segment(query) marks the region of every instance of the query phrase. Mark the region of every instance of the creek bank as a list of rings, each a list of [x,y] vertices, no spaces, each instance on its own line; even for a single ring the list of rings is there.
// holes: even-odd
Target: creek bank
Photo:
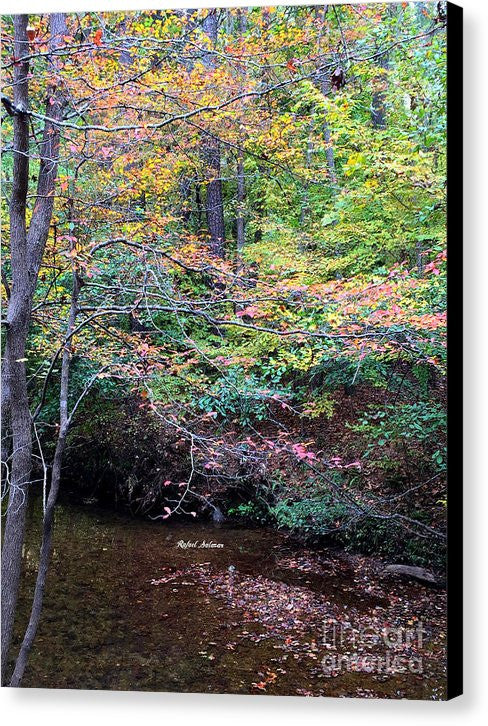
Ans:
[[[178,502],[192,472],[191,487],[196,496],[186,499],[183,508],[203,521],[212,518],[217,525],[225,517],[248,526],[264,525],[293,532],[304,544],[335,545],[383,559],[387,564],[396,563],[424,567],[438,574],[445,565],[445,546],[441,538],[433,540],[409,533],[400,525],[383,517],[357,517],[357,512],[345,502],[337,501],[329,492],[305,481],[302,462],[293,455],[280,455],[280,447],[255,456],[237,457],[228,453],[242,438],[242,451],[246,451],[246,428],[232,426],[219,419],[219,431],[226,443],[220,461],[201,462],[194,472],[191,467],[188,441],[142,408],[138,397],[132,396],[117,405],[117,415],[107,405],[72,432],[64,473],[63,490],[70,490],[70,496],[90,500],[136,516],[161,517]],[[381,403],[383,394],[372,386],[361,385],[353,397],[334,392],[335,414],[304,422],[291,412],[274,405],[270,420],[254,422],[260,440],[278,441],[282,425],[291,432],[296,441],[316,441],[316,448],[346,461],[356,461],[367,441],[352,428],[360,414]],[[391,501],[396,508],[400,491],[409,488],[409,482],[428,478],[430,472],[401,465],[401,475],[393,476],[361,459],[363,469],[357,484],[345,490],[355,500]],[[405,503],[405,514],[442,531],[445,512],[440,503],[442,485],[417,490]],[[215,419],[204,419],[197,435],[214,440]],[[356,478],[356,469],[346,470]]]
[[[286,539],[292,547],[318,553],[325,551],[334,552],[336,556],[353,561],[356,556],[363,557],[363,561],[369,563],[368,571],[379,577],[391,581],[416,581],[426,586],[441,588],[445,587],[445,571],[441,568],[429,569],[409,563],[392,563],[390,558],[381,555],[363,551],[358,547],[332,535],[312,536],[282,527],[278,528],[269,520],[263,519],[259,521],[251,516],[228,514],[236,505],[236,498],[225,501],[221,500],[219,505],[212,503],[197,503],[195,507],[197,514],[196,518],[186,514],[178,514],[171,517],[186,526],[195,522],[208,527],[215,534],[221,528],[247,529],[252,530],[261,529],[275,532]],[[100,507],[109,512],[126,514],[137,519],[155,521],[161,521],[162,502],[146,511],[134,510],[130,502],[120,496],[114,496],[114,489],[90,488],[88,496],[86,486],[77,487],[68,480],[60,496],[65,503],[79,505],[86,507]]]
[[[259,524],[244,517],[233,517],[224,515],[220,508],[214,507],[219,513],[218,518],[209,514],[209,508],[196,519],[189,516],[178,516],[166,524],[185,527],[196,524],[207,528],[207,538],[196,540],[182,539],[178,541],[176,546],[180,549],[220,549],[224,546],[218,540],[220,530],[230,531],[237,530],[254,532],[259,531],[268,532],[281,538],[293,550],[304,554],[293,561],[294,565],[299,571],[309,573],[310,577],[322,576],[323,572],[313,564],[327,553],[343,564],[344,568],[357,571],[362,568],[366,579],[380,582],[382,588],[401,583],[418,583],[428,589],[433,588],[443,590],[445,586],[445,579],[442,571],[432,572],[425,568],[406,564],[391,564],[384,558],[360,553],[342,545],[333,539],[324,537],[312,541],[294,532],[274,528],[263,523]],[[95,497],[85,498],[64,492],[61,498],[67,506],[74,504],[89,508],[101,508],[109,514],[128,513],[123,506],[114,507],[113,501],[101,503]],[[135,520],[152,521],[150,516],[131,515]],[[375,592],[375,586],[368,585],[365,592]]]

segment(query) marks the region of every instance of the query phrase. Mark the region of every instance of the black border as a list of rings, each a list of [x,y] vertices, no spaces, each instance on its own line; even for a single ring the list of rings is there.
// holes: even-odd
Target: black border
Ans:
[[[448,623],[447,628],[447,698],[451,699],[463,694],[463,570],[463,540],[462,447],[463,443],[462,406],[462,313],[463,255],[462,251],[463,201],[462,150],[463,112],[463,8],[448,2],[447,7],[447,218],[448,281],[447,285],[448,319],[448,501],[447,515],[448,535],[447,580]]]

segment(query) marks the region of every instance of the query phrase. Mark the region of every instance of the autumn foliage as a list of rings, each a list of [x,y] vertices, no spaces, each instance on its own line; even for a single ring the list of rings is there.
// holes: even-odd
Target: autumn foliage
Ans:
[[[96,477],[102,497],[116,489],[131,511],[165,519],[176,515],[205,516],[217,510],[289,529],[313,539],[335,537],[347,544],[420,562],[439,559],[445,536],[445,436],[444,407],[446,366],[445,249],[445,28],[431,6],[423,14],[412,4],[374,5],[71,14],[53,64],[47,15],[30,19],[30,187],[34,190],[40,168],[38,135],[61,97],[60,144],[52,216],[35,293],[26,356],[31,411],[35,417],[36,443],[48,460],[55,440],[61,353],[71,355],[69,404],[74,410],[66,456],[66,487],[77,490]],[[8,200],[12,179],[12,138],[15,115],[4,115],[4,227],[8,229]],[[4,92],[9,96],[16,63],[11,18],[3,19]],[[216,245],[209,219],[216,198],[223,222]],[[5,234],[4,269],[6,303],[12,278],[8,239]],[[74,327],[65,332],[75,282],[79,289]]]

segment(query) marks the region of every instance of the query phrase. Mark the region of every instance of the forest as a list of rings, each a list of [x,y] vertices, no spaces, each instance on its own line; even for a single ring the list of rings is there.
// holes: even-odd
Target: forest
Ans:
[[[262,537],[280,537],[297,548],[286,566],[317,575],[317,558],[331,550],[339,578],[348,561],[362,570],[361,597],[380,597],[373,563],[399,568],[416,580],[392,579],[401,599],[415,599],[415,613],[435,605],[441,618],[446,544],[446,13],[444,2],[166,10],[3,16],[2,21],[2,680],[18,687],[33,662],[30,684],[37,685],[47,662],[49,620],[64,541],[76,536],[62,523],[57,534],[58,507],[82,523],[88,510],[111,513],[122,531],[141,526],[140,548],[153,533],[189,532],[188,537],[253,537],[256,557]],[[200,587],[209,586],[216,599],[230,577],[242,607],[263,624],[267,582],[286,621],[290,587],[304,583],[259,579],[263,599],[249,603],[250,573],[228,560],[223,576],[185,559]],[[234,691],[277,693],[292,688],[280,670],[267,668],[249,684],[226,683]],[[181,673],[174,681],[88,680],[78,687],[185,688]],[[434,642],[430,654],[436,662],[427,697],[440,698],[443,643]],[[324,695],[312,675],[300,695]],[[382,695],[397,697],[415,692],[407,685]],[[151,593],[169,576],[154,571]],[[307,600],[307,610],[322,618],[321,604]],[[359,695],[346,679],[341,693]],[[74,687],[70,669],[60,687]],[[208,674],[201,676],[200,689],[210,688]],[[98,534],[95,528],[85,544],[90,549]],[[180,554],[167,567],[183,567]]]

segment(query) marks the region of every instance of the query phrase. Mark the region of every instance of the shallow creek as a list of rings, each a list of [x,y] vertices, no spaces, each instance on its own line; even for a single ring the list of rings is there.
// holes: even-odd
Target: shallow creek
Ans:
[[[257,694],[443,699],[444,695],[445,592],[410,583],[386,582],[379,577],[370,560],[331,550],[314,551],[296,546],[290,539],[275,531],[175,521],[142,521],[93,507],[62,503],[57,509],[54,549],[40,628],[22,685],[36,687]],[[37,561],[40,524],[38,506],[31,508],[24,558],[26,577],[21,596],[18,634],[26,621]],[[385,644],[384,628],[395,628],[395,638]]]

